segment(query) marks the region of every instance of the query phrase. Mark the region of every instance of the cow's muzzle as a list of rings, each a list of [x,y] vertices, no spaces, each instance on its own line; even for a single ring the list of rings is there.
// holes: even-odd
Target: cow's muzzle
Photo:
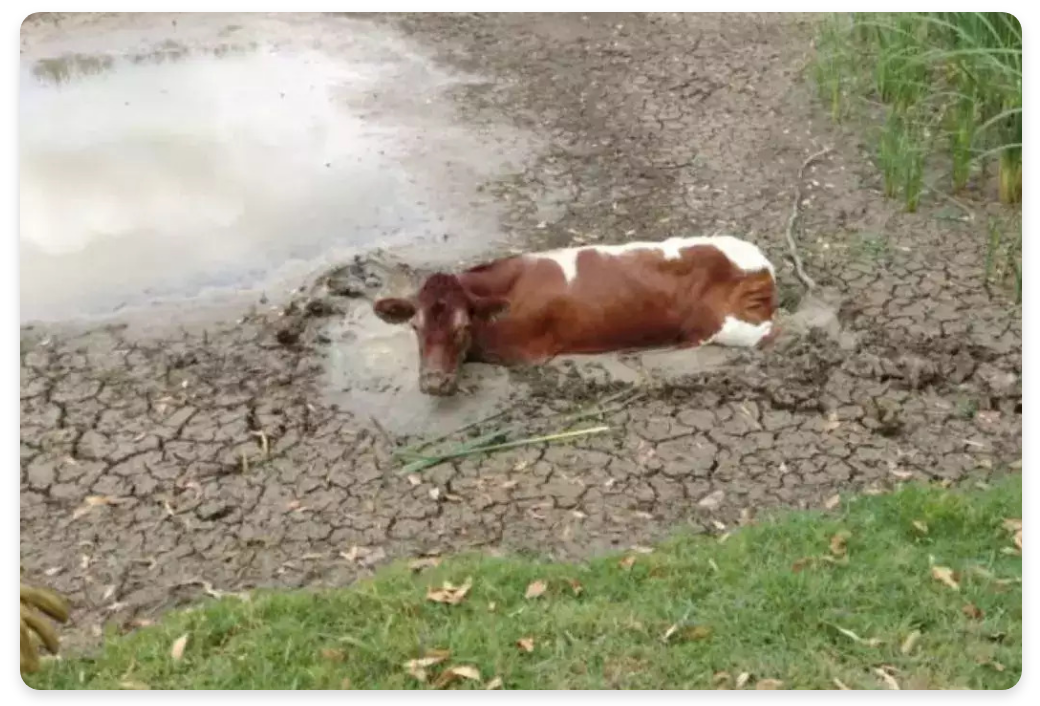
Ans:
[[[425,394],[436,396],[449,396],[454,395],[457,391],[457,375],[440,371],[433,371],[427,370],[420,373],[420,391]]]

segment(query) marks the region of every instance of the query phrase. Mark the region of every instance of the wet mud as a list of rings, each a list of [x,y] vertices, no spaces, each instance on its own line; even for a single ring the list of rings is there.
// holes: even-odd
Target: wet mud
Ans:
[[[663,238],[687,232],[730,232],[754,239],[774,260],[785,296],[785,334],[768,351],[711,350],[643,355],[649,385],[620,357],[566,359],[538,369],[471,368],[459,398],[436,410],[414,394],[414,346],[409,333],[373,322],[368,306],[376,296],[406,288],[434,264],[395,246],[344,258],[320,275],[306,278],[286,301],[255,302],[203,323],[184,320],[149,330],[135,322],[26,324],[21,335],[21,560],[28,576],[42,578],[74,600],[74,643],[89,645],[105,620],[130,630],[161,611],[213,592],[257,587],[344,585],[392,558],[460,550],[531,551],[570,559],[655,540],[681,526],[719,534],[773,507],[816,507],[837,492],[882,492],[914,479],[950,483],[1014,471],[1021,457],[1021,308],[984,286],[985,206],[975,220],[941,217],[941,202],[907,215],[883,198],[859,137],[832,126],[814,104],[803,76],[812,19],[793,15],[602,15],[427,15],[350,19],[392,29],[452,71],[480,71],[494,80],[447,88],[455,122],[475,131],[504,122],[545,141],[518,170],[487,179],[474,191],[495,200],[502,243],[466,261],[516,247]],[[419,474],[402,475],[395,447],[500,411],[483,429],[516,422],[552,428],[562,415],[628,390],[641,397],[603,416],[611,431],[572,442],[457,459]],[[802,255],[821,288],[807,296],[785,260],[783,236],[801,160],[825,144],[836,150],[806,174]]]

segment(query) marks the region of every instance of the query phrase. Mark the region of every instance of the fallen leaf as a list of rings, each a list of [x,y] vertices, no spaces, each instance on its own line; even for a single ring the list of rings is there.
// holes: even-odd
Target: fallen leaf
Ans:
[[[441,663],[450,657],[450,651],[446,650],[432,650],[427,652],[425,657],[410,660],[403,665],[409,674],[421,682],[425,682],[427,678],[427,672],[425,668]]]
[[[528,653],[533,652],[534,648],[534,639],[530,637],[519,638],[516,643],[519,648],[523,651]]]
[[[725,524],[718,520],[713,519],[711,522],[715,529],[721,532],[727,529]]]
[[[900,690],[900,686],[893,676],[883,669],[881,668],[876,668],[872,671],[882,679],[888,689],[893,690]]]
[[[175,640],[171,648],[170,656],[174,661],[182,659],[188,641],[189,635],[186,633]]]
[[[345,656],[342,650],[333,648],[323,648],[320,653],[323,659],[334,662],[340,662],[344,661]]]
[[[1017,531],[1021,531],[1022,527],[1022,520],[1017,518],[1007,518],[1003,520],[1002,525],[1004,529],[1012,533]]]
[[[357,562],[359,558],[366,556],[372,550],[354,545],[346,552],[340,552],[341,557],[351,562]]]
[[[460,665],[446,669],[438,678],[434,684],[435,688],[442,688],[450,684],[458,679],[466,679],[476,681],[481,681],[481,676],[479,671],[476,667],[469,665]]]
[[[994,660],[987,663],[987,667],[988,666],[992,667],[995,671],[1000,672],[1005,671],[1005,667],[999,662]]]
[[[911,652],[921,636],[921,631],[915,630],[909,633],[902,643],[900,649],[902,654],[907,655]]]
[[[839,421],[836,413],[832,412],[828,417],[827,421],[823,423],[822,427],[824,432],[829,432],[835,430],[841,426],[841,422]]]
[[[494,690],[502,688],[503,684],[502,677],[496,676],[485,685],[485,690]]]
[[[846,685],[838,678],[834,677],[832,681],[839,690],[850,690],[850,688]]]
[[[911,471],[896,469],[891,469],[890,474],[894,476],[899,480],[908,480],[914,477],[914,473]]]
[[[841,502],[841,498],[840,494],[835,494],[827,499],[824,503],[824,508],[830,510],[835,508],[839,506]]]
[[[716,689],[720,689],[727,688],[731,677],[730,673],[723,671],[714,673],[712,681]]]
[[[468,576],[464,583],[460,586],[456,586],[447,581],[442,584],[441,588],[429,587],[427,593],[427,600],[434,602],[456,605],[460,603],[466,596],[472,586],[472,579]]]
[[[851,531],[843,530],[835,534],[830,541],[830,551],[836,556],[841,557],[846,555],[847,551],[847,541],[851,536]]]
[[[914,520],[912,523],[913,527],[918,530],[922,534],[928,534],[928,529],[927,524],[920,520]]]
[[[776,690],[782,688],[783,682],[776,679],[761,679],[756,684],[756,690]]]
[[[743,688],[748,682],[750,678],[750,673],[746,672],[741,672],[738,676],[736,680],[735,687],[739,689]]]
[[[433,500],[438,500],[440,496],[440,489],[436,487],[432,487],[434,488],[429,489],[428,493],[429,497]]]
[[[440,557],[424,557],[413,560],[409,564],[409,568],[415,572],[420,572],[427,568],[434,568],[440,565],[442,558]]]
[[[967,603],[962,607],[962,611],[967,618],[975,620],[981,619],[984,615],[982,610],[972,603]]]
[[[868,646],[875,647],[881,644],[881,640],[877,638],[872,638],[866,639],[861,637],[854,632],[836,625],[834,626],[837,630],[857,643],[864,644]]]
[[[583,591],[583,587],[581,583],[574,579],[569,579],[568,582],[575,596],[579,596]]]
[[[148,685],[142,682],[131,680],[122,680],[119,685],[121,689],[128,690],[149,690],[150,688]]]
[[[72,515],[72,519],[75,520],[90,512],[92,508],[100,506],[111,506],[126,502],[130,499],[113,496],[87,496],[82,505],[75,509]]]
[[[959,590],[959,585],[955,579],[954,573],[951,568],[937,565],[933,565],[931,569],[931,574],[934,579],[943,583],[953,590]]]
[[[711,628],[706,625],[692,625],[682,629],[679,635],[686,642],[694,642],[694,640],[703,639],[708,639],[711,635]]]
[[[524,595],[526,599],[538,598],[544,594],[547,588],[547,583],[543,580],[537,580],[530,583],[527,587]]]
[[[678,630],[678,624],[673,624],[668,628],[662,636],[662,641],[667,642],[672,635]]]
[[[628,555],[622,559],[618,562],[618,566],[625,570],[630,570],[637,558],[633,555]]]
[[[407,477],[408,482],[413,486],[417,486],[422,483],[422,479],[419,475],[415,474],[409,474]]]
[[[640,554],[650,554],[654,552],[654,548],[638,545],[633,545],[630,549],[634,552]]]
[[[808,565],[812,563],[813,559],[812,557],[804,557],[795,561],[792,565],[791,569],[793,573],[798,573],[804,569]]]
[[[724,491],[720,489],[710,493],[698,501],[698,506],[710,509],[717,508],[721,503],[725,495]]]

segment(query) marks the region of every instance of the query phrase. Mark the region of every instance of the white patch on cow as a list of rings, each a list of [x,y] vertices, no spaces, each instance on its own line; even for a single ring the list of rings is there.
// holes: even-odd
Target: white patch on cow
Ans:
[[[752,324],[736,318],[730,315],[725,317],[723,324],[719,331],[704,342],[733,347],[742,347],[753,348],[765,338],[772,331],[772,321],[766,321],[759,324]]]
[[[581,251],[594,251],[601,254],[617,256],[640,250],[657,250],[667,259],[678,259],[683,249],[704,245],[716,247],[737,267],[746,272],[767,270],[775,277],[774,268],[758,247],[751,243],[732,236],[723,235],[719,236],[674,237],[663,241],[638,241],[617,245],[600,245],[566,248],[527,255],[527,257],[554,260],[560,268],[568,285],[578,276],[577,260]]]

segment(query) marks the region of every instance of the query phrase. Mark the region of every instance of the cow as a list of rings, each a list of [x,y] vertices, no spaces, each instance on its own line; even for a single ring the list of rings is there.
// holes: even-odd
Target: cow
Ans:
[[[773,340],[779,331],[773,319],[778,306],[774,267],[757,246],[733,236],[675,237],[663,241],[575,247],[505,257],[472,267],[458,274],[438,272],[427,277],[416,294],[407,298],[382,298],[373,303],[374,314],[389,324],[410,323],[417,337],[420,358],[419,389],[426,395],[447,396],[456,394],[459,365],[469,360],[506,366],[541,364],[559,355],[624,352],[714,344],[736,347],[761,347]]]

